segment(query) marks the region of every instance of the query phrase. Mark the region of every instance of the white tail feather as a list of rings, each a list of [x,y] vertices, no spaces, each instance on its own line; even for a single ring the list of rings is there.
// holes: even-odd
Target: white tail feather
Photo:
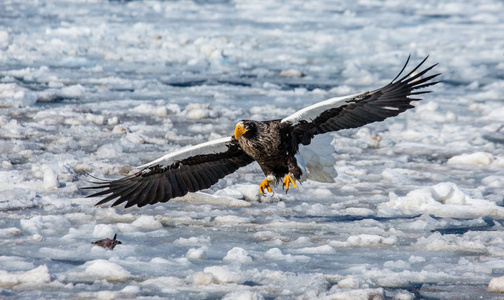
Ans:
[[[299,153],[296,157],[298,164],[303,172],[303,175],[300,180],[301,182],[307,179],[315,180],[316,181],[332,183],[337,175],[336,169],[334,167],[336,161],[332,154],[333,154],[335,150],[331,143],[333,138],[329,135],[318,135],[312,140],[310,145],[306,146],[300,145],[299,149]]]

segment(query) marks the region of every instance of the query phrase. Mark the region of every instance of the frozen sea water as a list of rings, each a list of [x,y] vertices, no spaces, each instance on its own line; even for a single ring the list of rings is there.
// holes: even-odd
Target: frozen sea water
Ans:
[[[0,298],[90,298],[269,299],[428,298],[487,299],[504,297],[504,237],[502,233],[504,189],[504,59],[504,3],[500,1],[250,1],[0,1]],[[84,171],[100,176],[119,177],[135,167],[183,146],[230,135],[237,120],[281,118],[305,106],[327,98],[378,88],[394,77],[410,53],[415,63],[430,53],[429,62],[438,62],[443,81],[412,110],[384,122],[332,134],[338,175],[334,184],[307,182],[291,193],[260,198],[257,186],[263,176],[256,165],[247,166],[204,192],[141,209],[94,207],[95,199],[87,199],[79,187],[86,185]],[[90,243],[116,234],[121,242],[112,252]]]

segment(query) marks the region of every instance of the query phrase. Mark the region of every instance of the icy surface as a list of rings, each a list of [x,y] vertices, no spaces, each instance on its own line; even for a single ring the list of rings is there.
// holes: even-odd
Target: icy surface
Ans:
[[[0,1],[0,298],[56,298],[287,299],[362,299],[396,298],[502,299],[504,289],[504,208],[504,58],[504,2],[496,0],[393,1],[40,1]],[[305,182],[285,195],[278,187],[274,196],[260,197],[257,186],[264,177],[255,163],[221,180],[210,189],[165,203],[141,208],[95,207],[96,199],[85,198],[86,172],[114,179],[169,152],[209,140],[230,137],[238,119],[282,119],[300,109],[323,100],[371,90],[389,82],[400,69],[409,53],[413,64],[430,54],[429,63],[439,62],[442,81],[416,108],[387,121],[329,135],[336,150],[333,154],[338,175],[334,183]],[[114,237],[123,242],[112,251],[92,244],[96,240]]]

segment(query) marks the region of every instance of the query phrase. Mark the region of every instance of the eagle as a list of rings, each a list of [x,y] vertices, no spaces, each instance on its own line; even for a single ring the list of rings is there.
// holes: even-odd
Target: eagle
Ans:
[[[291,186],[297,188],[296,182],[302,182],[320,166],[312,162],[318,155],[303,155],[302,148],[311,144],[317,135],[340,130],[360,127],[367,124],[384,120],[414,107],[410,102],[422,99],[411,97],[431,92],[420,90],[440,82],[432,80],[441,73],[430,75],[426,74],[438,64],[420,70],[428,56],[409,72],[400,78],[410,61],[410,55],[398,75],[388,84],[375,90],[357,94],[329,99],[304,108],[285,118],[266,121],[240,120],[236,125],[233,135],[192,146],[170,153],[142,166],[133,174],[115,180],[95,179],[92,185],[83,189],[103,189],[86,197],[105,197],[95,205],[100,205],[114,200],[112,207],[126,202],[125,207],[142,206],[162,202],[210,187],[226,176],[256,161],[266,177],[259,185],[260,194],[273,193],[272,187],[280,183],[287,192]]]

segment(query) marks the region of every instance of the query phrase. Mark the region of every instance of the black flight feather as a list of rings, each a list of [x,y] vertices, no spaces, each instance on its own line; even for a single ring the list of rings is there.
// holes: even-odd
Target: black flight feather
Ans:
[[[105,180],[94,177],[96,181],[92,182],[94,186],[85,187],[82,189],[90,189],[105,188],[105,190],[97,192],[86,197],[92,197],[107,196],[96,204],[100,205],[116,199],[118,199],[111,206],[115,206],[125,202],[127,208],[135,205],[141,207],[148,204],[154,204],[160,202],[166,202],[173,198],[183,196],[189,192],[194,192],[209,187],[225,176],[236,171],[239,168],[247,165],[255,161],[239,147],[237,143],[232,143],[228,147],[227,151],[220,153],[197,155],[175,162],[170,165],[165,167],[158,165],[143,169],[131,175],[115,180]]]
[[[421,100],[417,98],[410,98],[411,95],[418,95],[431,92],[429,91],[416,91],[416,90],[437,84],[439,81],[430,81],[441,74],[435,74],[424,77],[423,76],[438,64],[432,65],[416,73],[428,58],[428,55],[412,70],[398,80],[406,68],[411,57],[409,57],[400,72],[390,83],[383,87],[370,92],[366,92],[346,101],[347,104],[337,107],[328,109],[324,111],[311,122],[301,122],[295,125],[292,133],[296,143],[305,145],[309,144],[311,139],[318,134],[345,129],[356,128],[371,123],[384,120],[389,117],[396,116],[410,108],[414,107],[410,102]]]

